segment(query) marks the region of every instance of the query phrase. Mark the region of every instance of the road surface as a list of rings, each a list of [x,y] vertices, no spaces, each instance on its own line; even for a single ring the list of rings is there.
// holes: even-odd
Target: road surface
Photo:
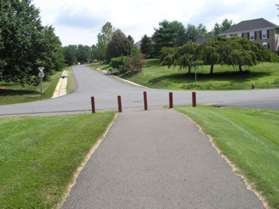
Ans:
[[[74,75],[76,79],[78,87],[77,91],[69,95],[63,97],[29,103],[9,105],[4,105],[0,106],[0,115],[34,114],[51,113],[79,112],[90,111],[90,97],[95,95],[97,108],[99,110],[112,110],[116,109],[116,96],[122,95],[124,110],[128,108],[143,108],[143,100],[142,91],[148,91],[149,105],[152,107],[160,107],[168,104],[168,90],[162,90],[145,88],[132,85],[118,80],[110,76],[105,75],[100,72],[92,70],[87,66],[83,65],[81,66],[74,66],[73,69]],[[255,90],[233,91],[197,91],[199,104],[233,105],[247,107],[258,107],[279,109],[279,89],[273,89],[269,90]],[[191,91],[173,91],[175,104],[191,104]]]
[[[211,145],[207,136],[201,133],[193,122],[180,113],[170,110],[154,110],[149,112],[139,111],[131,111],[120,114],[116,121],[103,142],[82,171],[64,205],[62,209],[263,209],[262,205],[253,192],[247,190],[241,178],[235,175],[229,165],[222,159]]]

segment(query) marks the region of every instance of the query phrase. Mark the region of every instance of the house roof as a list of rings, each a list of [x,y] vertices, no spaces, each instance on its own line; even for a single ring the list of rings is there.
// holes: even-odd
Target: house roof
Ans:
[[[256,19],[243,21],[235,25],[234,25],[230,28],[224,32],[224,34],[228,33],[232,33],[236,32],[245,31],[255,30],[265,28],[275,28],[279,27],[275,24],[263,18],[258,18],[260,19]]]

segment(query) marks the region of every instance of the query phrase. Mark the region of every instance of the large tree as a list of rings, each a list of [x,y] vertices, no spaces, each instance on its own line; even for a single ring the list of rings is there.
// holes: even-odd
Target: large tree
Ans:
[[[199,37],[203,37],[206,36],[207,32],[207,30],[205,26],[201,24],[197,26],[193,25],[191,25],[189,24],[186,29],[185,38],[186,42],[189,41],[196,42]]]
[[[152,39],[146,35],[145,34],[141,40],[141,44],[140,47],[141,51],[144,55],[146,58],[150,58],[152,57],[153,49]]]
[[[109,22],[107,22],[102,28],[101,32],[98,35],[97,39],[98,39],[96,47],[97,47],[98,51],[98,55],[100,60],[105,60],[106,53],[108,45],[112,38],[114,30],[112,24]]]
[[[121,30],[116,30],[113,34],[112,38],[108,45],[106,53],[106,57],[107,61],[110,61],[112,57],[126,56],[130,54],[131,52],[131,42]]]
[[[153,35],[152,39],[154,43],[154,49],[157,56],[158,56],[160,52],[163,47],[177,47],[183,45],[184,42],[185,44],[185,29],[183,24],[177,21],[174,21],[170,22],[165,20],[165,21],[159,23],[159,28],[155,29],[155,33]]]
[[[45,72],[47,76],[51,74],[52,70],[58,69],[63,66],[63,57],[59,38],[56,36],[52,27],[46,27],[42,26],[39,14],[39,10],[31,3],[31,0],[11,0],[7,1],[1,0],[0,9],[0,23],[1,27],[0,32],[0,69],[1,79],[8,81],[20,82],[23,84],[27,83],[32,84],[38,84],[38,67],[45,67]]]

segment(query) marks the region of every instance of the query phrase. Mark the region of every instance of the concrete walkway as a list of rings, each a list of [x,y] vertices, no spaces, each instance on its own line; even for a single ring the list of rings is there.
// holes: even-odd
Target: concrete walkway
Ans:
[[[52,98],[59,98],[57,97],[65,96],[67,94],[67,90],[68,76],[69,72],[65,70],[64,70],[59,80],[53,95]]]
[[[211,145],[207,136],[203,135],[193,123],[181,114],[171,110],[156,110],[149,112],[127,112],[120,115],[106,137],[103,143],[90,160],[77,180],[77,184],[73,188],[63,207],[65,209],[259,209],[264,207],[253,193],[247,190],[245,185],[240,178],[233,174],[232,170]]]

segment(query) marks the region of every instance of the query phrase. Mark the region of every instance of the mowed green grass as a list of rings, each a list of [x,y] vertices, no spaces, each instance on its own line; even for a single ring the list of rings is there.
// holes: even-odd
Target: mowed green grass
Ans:
[[[178,90],[194,89],[199,90],[230,90],[251,89],[253,83],[258,88],[275,88],[279,87],[279,63],[262,63],[250,68],[245,68],[246,72],[240,73],[238,72],[238,68],[234,69],[232,66],[222,65],[216,65],[214,71],[214,75],[209,75],[210,67],[208,66],[202,66],[197,69],[197,83],[195,80],[194,68],[191,75],[187,74],[187,69],[183,70],[176,68],[170,68],[160,65],[158,60],[147,60],[142,72],[131,75],[125,75],[124,78],[148,87]]]
[[[99,113],[92,115],[57,116],[51,117],[34,117],[4,118],[0,119],[0,209],[47,209],[55,207],[58,202],[60,202],[62,197],[76,170],[80,165],[91,148],[97,140],[104,132],[113,118],[114,114],[109,112],[104,113]]]
[[[77,84],[74,76],[72,68],[68,68],[68,73],[67,88],[67,94],[73,93],[77,88]]]
[[[15,83],[10,83],[0,82],[0,105],[11,104],[29,102],[40,100],[47,99],[52,97],[62,72],[56,72],[55,74],[51,76],[51,78],[43,83],[43,95],[40,94],[40,86],[36,87],[27,85],[24,87],[19,84]]]
[[[230,108],[198,107],[199,108],[183,107],[178,107],[177,110],[189,116],[201,125],[205,132],[209,134],[214,138],[214,142],[227,157],[239,168],[240,172],[246,176],[249,181],[266,199],[271,207],[275,209],[279,209],[279,134],[278,130],[279,124],[279,111],[263,110],[250,109]]]

